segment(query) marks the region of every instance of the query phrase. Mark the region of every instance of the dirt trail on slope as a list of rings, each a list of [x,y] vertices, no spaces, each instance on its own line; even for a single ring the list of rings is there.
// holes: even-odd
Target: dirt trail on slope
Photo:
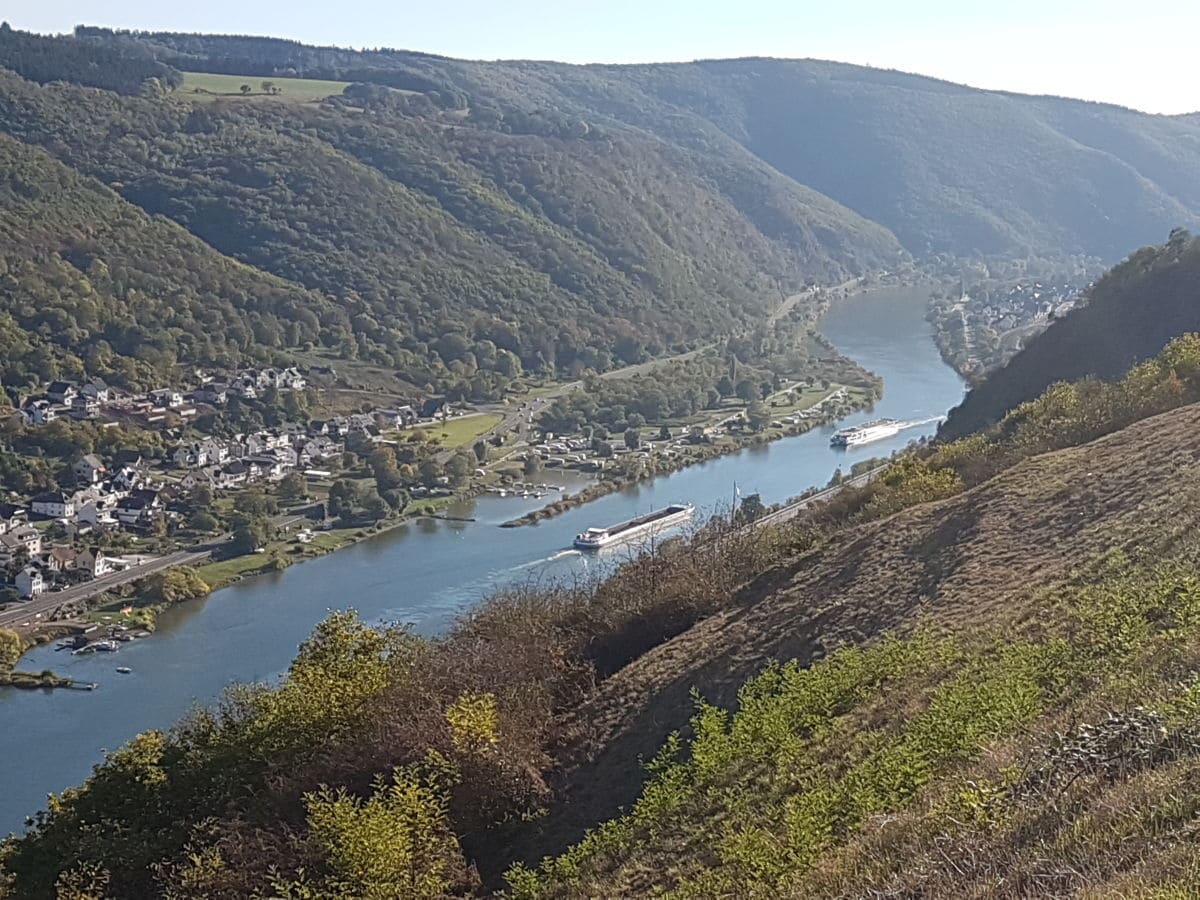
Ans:
[[[644,775],[641,762],[656,753],[668,732],[685,727],[693,711],[690,693],[694,687],[709,701],[731,706],[739,686],[771,660],[798,659],[806,665],[839,645],[862,642],[912,623],[921,615],[950,627],[982,623],[994,612],[1012,609],[1038,588],[1055,583],[1102,552],[1143,542],[1148,531],[1168,542],[1197,527],[1200,512],[1200,405],[1192,405],[1143,421],[1093,443],[1032,458],[964,494],[859,527],[830,547],[807,553],[760,575],[742,590],[738,608],[703,621],[606,680],[566,723],[572,738],[559,779],[562,799],[545,819],[508,836],[505,856],[534,862],[577,841],[585,829],[628,808],[637,797]]]

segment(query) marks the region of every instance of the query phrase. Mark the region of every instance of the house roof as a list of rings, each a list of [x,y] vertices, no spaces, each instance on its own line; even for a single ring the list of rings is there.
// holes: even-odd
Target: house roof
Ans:
[[[86,454],[80,459],[79,463],[85,463],[95,469],[103,469],[103,464],[100,458],[95,454]]]
[[[63,504],[71,500],[62,491],[52,491],[40,494],[32,498],[31,504]]]

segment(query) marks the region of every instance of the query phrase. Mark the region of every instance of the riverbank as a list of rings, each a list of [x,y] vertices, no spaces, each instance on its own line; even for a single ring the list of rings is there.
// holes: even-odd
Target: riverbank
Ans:
[[[113,675],[114,660],[105,653],[63,658],[50,645],[33,649],[20,666],[30,672],[50,668],[79,681],[101,683],[96,692],[18,690],[0,691],[0,754],[27,777],[10,779],[0,799],[0,831],[21,830],[25,817],[44,805],[45,797],[85,780],[105,748],[116,748],[146,729],[167,729],[191,708],[218,703],[228,683],[271,683],[292,664],[297,648],[331,609],[355,608],[365,622],[404,623],[417,635],[439,636],[483,598],[531,583],[570,583],[602,576],[622,561],[624,553],[583,554],[570,548],[573,535],[594,524],[621,521],[676,502],[693,502],[701,515],[728,508],[735,483],[744,495],[759,493],[765,506],[783,502],[868,458],[886,456],[934,430],[927,426],[851,451],[830,447],[828,428],[752,447],[628,487],[529,529],[501,529],[500,524],[550,500],[489,493],[443,511],[477,518],[476,525],[420,518],[281,572],[246,578],[201,601],[183,603],[161,613],[154,638],[124,644],[116,658],[134,672]],[[911,421],[942,414],[962,399],[962,381],[940,361],[924,319],[926,295],[899,288],[873,291],[834,305],[819,329],[842,352],[883,378],[887,390],[872,412],[852,414],[840,427],[878,416]],[[577,476],[563,474],[571,494],[582,486]],[[535,480],[550,480],[550,470]]]
[[[602,479],[574,495],[565,496],[539,509],[502,523],[501,527],[512,528],[537,524],[573,509],[640,483],[729,455],[785,438],[803,435],[816,428],[828,425],[856,412],[870,408],[879,398],[879,393],[862,387],[840,386],[845,402],[795,423],[775,422],[761,432],[742,436],[728,434],[713,442],[678,446],[674,450],[680,454],[672,457],[653,453],[635,474]]]
[[[422,519],[440,519],[439,509],[481,494],[483,487],[477,487],[453,496],[413,504],[397,518],[369,525],[333,528],[317,532],[309,543],[303,544],[292,538],[270,541],[261,552],[227,557],[195,566],[180,566],[157,572],[98,594],[88,602],[86,611],[73,618],[47,621],[34,620],[28,626],[16,625],[11,628],[22,644],[20,659],[36,648],[96,625],[135,627],[153,632],[161,614],[183,603],[206,597],[212,593],[251,578],[282,571],[294,565],[314,560]],[[182,569],[192,572],[204,583],[204,591],[193,591],[178,599],[153,599],[147,596],[155,580],[167,572],[177,572]]]
[[[270,542],[259,552],[209,561],[194,568],[207,587],[200,597],[255,577],[280,573],[297,564],[317,559],[427,517],[440,519],[446,507],[472,499],[515,476],[513,470],[500,467],[525,445],[518,441],[505,458],[488,464],[488,473],[459,488],[452,496],[417,499],[395,517],[367,524],[316,531],[311,541],[303,544],[290,537]],[[677,444],[670,452],[637,462],[636,467],[607,478],[536,510],[501,524],[510,527],[539,522],[639,484],[782,438],[796,436],[870,406],[878,396],[878,389],[846,385],[849,401],[820,416],[793,424],[774,421],[760,433],[722,435],[696,443]],[[84,612],[68,623],[135,626],[153,631],[159,615],[182,601],[146,601],[144,580],[132,584],[97,596]],[[831,289],[817,290],[815,308],[826,311],[834,300],[841,304],[857,294],[886,289],[886,285],[849,282]],[[61,634],[61,623],[40,621],[19,629],[28,649],[49,639],[48,633]],[[840,362],[858,369],[819,334],[809,334],[820,350],[831,354],[828,364]],[[772,404],[771,415],[786,418],[803,407]],[[705,426],[724,422],[733,417],[722,411],[704,421]],[[787,311],[782,307],[775,315],[780,317]],[[649,437],[645,444],[653,446],[655,442]]]
[[[95,690],[95,683],[81,683],[58,675],[52,671],[47,670],[40,673],[34,673],[15,671],[0,674],[0,687],[10,687],[16,689],[30,690],[39,689],[51,690],[58,689]]]

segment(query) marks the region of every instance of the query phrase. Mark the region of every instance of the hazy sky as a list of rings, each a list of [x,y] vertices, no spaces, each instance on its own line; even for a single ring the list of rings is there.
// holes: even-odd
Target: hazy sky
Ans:
[[[983,87],[1110,101],[1154,112],[1200,111],[1200,84],[1195,43],[1200,30],[1200,2],[1184,0],[1135,3],[1128,0],[1010,0],[983,4],[978,0],[609,0],[341,0],[337,3],[275,0],[208,0],[180,3],[143,0],[7,0],[0,15],[15,27],[44,32],[68,31],[78,23],[165,30],[266,34],[316,43],[358,47],[397,47],[474,58],[535,58],[582,62],[644,62],[755,55],[824,58],[917,72]]]

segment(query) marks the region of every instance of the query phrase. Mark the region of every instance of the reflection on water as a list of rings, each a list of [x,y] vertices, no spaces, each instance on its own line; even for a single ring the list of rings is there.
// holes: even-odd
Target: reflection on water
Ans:
[[[0,832],[20,828],[24,816],[44,804],[47,791],[58,791],[84,779],[104,748],[115,748],[142,729],[167,726],[194,704],[211,702],[228,682],[271,680],[286,668],[298,645],[329,609],[355,607],[367,620],[405,622],[421,633],[435,633],[486,593],[524,580],[587,577],[622,558],[616,554],[589,555],[570,549],[571,537],[591,525],[608,525],[674,502],[695,502],[699,513],[728,508],[735,483],[744,495],[760,493],[767,504],[782,501],[813,485],[824,485],[839,466],[846,470],[856,460],[890,453],[936,427],[932,425],[847,451],[829,447],[832,426],[721,458],[624,490],[531,527],[501,530],[500,523],[544,504],[547,499],[480,497],[454,513],[478,518],[475,524],[421,519],[321,559],[232,586],[205,600],[165,612],[155,638],[124,646],[116,658],[102,654],[74,657],[41,647],[22,662],[27,669],[53,668],[66,675],[102,685],[96,692],[0,692]],[[839,349],[885,378],[885,395],[873,411],[852,415],[840,426],[882,416],[908,420],[939,416],[961,399],[962,382],[938,357],[924,319],[925,290],[908,288],[882,291],[849,300],[828,315],[821,329]],[[117,664],[132,668],[131,675],[115,675]]]

